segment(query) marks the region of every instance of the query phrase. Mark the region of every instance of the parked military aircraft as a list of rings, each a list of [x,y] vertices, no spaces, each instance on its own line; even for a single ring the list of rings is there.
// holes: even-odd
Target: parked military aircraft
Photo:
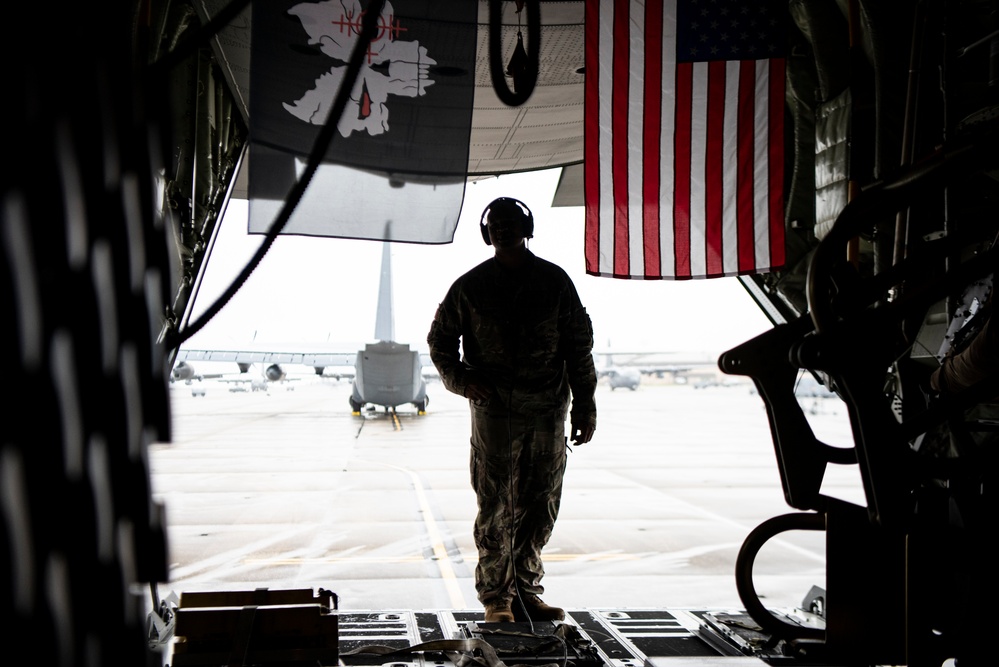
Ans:
[[[177,352],[172,378],[179,380],[210,377],[198,374],[195,362],[231,362],[237,365],[240,373],[247,374],[256,369],[256,375],[242,379],[221,377],[222,381],[250,382],[255,392],[263,384],[284,382],[288,379],[287,365],[312,367],[316,375],[352,379],[352,391],[348,402],[356,415],[366,406],[380,406],[391,411],[402,405],[412,404],[420,414],[425,414],[429,401],[424,374],[434,374],[428,357],[395,340],[392,292],[391,245],[384,242],[374,336],[376,342],[366,344],[363,349],[351,351],[327,349],[323,346],[292,345],[280,346],[247,346],[242,349],[190,349],[183,347]],[[352,367],[354,372],[343,372],[344,367]]]
[[[633,391],[637,389],[641,380],[641,374],[637,369],[622,367],[616,367],[601,371],[600,375],[606,377],[611,389],[625,388]]]
[[[192,363],[185,361],[178,361],[174,366],[170,378],[171,383],[176,382],[182,382],[191,388],[192,395],[199,396],[205,396],[207,392],[204,380],[217,380],[222,383],[228,384],[230,392],[251,391],[268,391],[270,383],[283,383],[287,379],[287,374],[280,366],[273,364],[266,366],[255,364],[238,364],[240,371],[238,375],[233,377],[225,373],[205,373],[197,371]]]
[[[228,362],[210,361],[214,351],[199,351],[205,354],[198,355],[211,366],[220,368],[218,372],[202,372],[203,365],[199,363],[197,369],[192,361],[176,361],[170,376],[170,383],[181,382],[190,388],[193,396],[205,396],[212,381],[220,385],[225,385],[229,392],[269,392],[273,386],[281,386],[289,390],[294,388],[294,384],[303,378],[292,375],[278,363],[235,362],[239,372],[225,371],[221,370],[232,365]],[[242,357],[238,354],[234,354],[238,358]],[[338,379],[337,375],[329,374]]]
[[[480,0],[468,177],[563,166],[564,182],[583,193],[584,81],[612,82],[620,94],[593,96],[599,107],[661,91],[654,77],[676,66],[675,36],[639,46],[620,41],[612,61],[599,58],[598,42],[652,25],[651,37],[664,38],[666,28],[721,30],[716,39],[734,43],[763,26],[738,26],[743,11],[762,9],[788,29],[781,49],[784,74],[770,81],[784,105],[785,131],[766,144],[784,173],[782,202],[771,201],[785,231],[783,267],[739,278],[775,327],[720,357],[723,371],[752,378],[768,411],[784,497],[792,510],[748,534],[734,574],[749,618],[722,628],[707,622],[660,653],[625,654],[611,632],[590,618],[601,648],[577,634],[558,645],[591,648],[579,661],[607,665],[608,656],[664,664],[687,649],[773,665],[994,665],[996,648],[981,622],[999,586],[992,544],[998,510],[994,423],[985,400],[995,398],[994,374],[959,391],[932,391],[928,377],[988,331],[999,216],[999,120],[994,61],[997,1],[869,0],[754,3],[698,3],[698,11],[729,10],[726,20],[676,20],[683,2],[640,3],[649,13],[630,20],[627,6],[609,2],[507,2]],[[169,578],[165,510],[150,497],[144,446],[172,438],[168,378],[178,350],[198,330],[188,322],[194,291],[248,141],[249,105],[248,2],[151,0],[144,3],[23,3],[1,27],[0,53],[7,64],[0,270],[13,387],[6,406],[11,418],[0,451],[0,615],[12,641],[41,665],[149,664],[144,614],[131,596],[132,583],[148,583],[157,609],[156,584]],[[753,557],[769,539],[794,529],[825,532],[828,594],[810,615],[775,616],[753,588]],[[846,402],[855,441],[852,448],[828,447],[812,434],[792,390],[799,370],[820,371]],[[858,466],[866,503],[837,502],[820,492],[829,465]],[[339,28],[390,39],[405,27],[347,0]],[[46,46],[43,35],[79,35],[84,45],[57,61],[36,56]],[[686,109],[690,127],[732,127],[728,108]],[[624,157],[614,170],[623,190],[642,191],[643,168]],[[754,69],[753,61],[709,62],[693,66],[715,75]],[[705,91],[751,97],[756,89],[709,78]],[[523,67],[504,77],[522,32],[527,44]],[[647,119],[623,111],[613,121],[616,130],[637,128]],[[353,102],[356,121],[371,118],[370,89]],[[685,197],[716,172],[693,172]],[[738,149],[720,141],[712,145],[721,163]],[[349,57],[354,73],[370,52],[358,47]],[[668,132],[649,144],[655,154],[675,140]],[[305,58],[318,57],[320,46],[288,47]],[[740,141],[759,136],[750,123],[738,126]],[[652,192],[649,201],[674,204],[674,193]],[[584,24],[610,19],[585,40]],[[471,73],[466,69],[439,67],[441,77]],[[750,191],[716,202],[721,211]],[[698,49],[698,35],[690,35],[686,57]],[[372,73],[390,77],[380,62]]]

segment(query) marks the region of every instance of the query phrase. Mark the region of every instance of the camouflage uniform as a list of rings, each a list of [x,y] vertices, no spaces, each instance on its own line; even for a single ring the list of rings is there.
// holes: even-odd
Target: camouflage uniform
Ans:
[[[518,589],[522,595],[543,593],[541,551],[548,541],[558,515],[566,457],[565,421],[571,394],[573,424],[596,424],[595,390],[596,376],[592,355],[592,325],[570,278],[561,268],[530,253],[527,269],[510,273],[490,258],[456,280],[438,309],[427,340],[431,356],[446,389],[463,396],[472,371],[495,387],[492,399],[483,405],[471,401],[471,482],[479,504],[473,532],[479,556],[476,572],[476,590],[481,603],[513,599]],[[459,338],[463,355],[459,358]]]
[[[969,321],[964,327],[971,330],[967,338],[958,341],[952,350],[932,373],[929,380],[931,390],[938,396],[952,396],[999,377],[999,327],[991,327],[991,303],[987,304],[976,316],[982,318],[983,324],[979,325],[977,319]],[[971,450],[994,446],[999,438],[994,428],[977,428],[980,422],[990,423],[999,420],[999,396],[994,391],[981,397],[981,401],[966,408],[961,419],[951,418],[930,429],[918,447],[918,452],[932,456],[951,458],[976,455]]]

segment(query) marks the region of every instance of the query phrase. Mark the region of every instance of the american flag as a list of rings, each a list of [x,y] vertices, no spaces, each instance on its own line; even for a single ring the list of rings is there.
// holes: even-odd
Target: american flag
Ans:
[[[666,279],[709,278],[770,271],[784,265],[783,195],[785,3],[766,0],[604,0],[586,3],[585,182],[585,256],[587,274],[619,278]]]

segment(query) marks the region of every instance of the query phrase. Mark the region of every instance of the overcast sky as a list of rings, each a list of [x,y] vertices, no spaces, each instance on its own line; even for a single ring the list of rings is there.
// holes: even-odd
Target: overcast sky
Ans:
[[[443,245],[392,244],[392,262],[396,341],[426,350],[426,336],[437,305],[455,277],[492,255],[492,249],[483,243],[478,227],[483,209],[496,197],[509,196],[525,201],[535,216],[535,235],[528,245],[534,253],[562,266],[570,274],[592,319],[597,349],[692,352],[715,356],[771,327],[769,322],[735,278],[686,281],[646,281],[600,278],[586,275],[583,250],[584,207],[549,207],[561,170],[553,170],[504,176],[468,184],[454,243]],[[346,351],[355,351],[360,343],[373,342],[382,246],[380,242],[288,236],[279,236],[252,277],[207,327],[184,346],[188,348],[230,348],[249,341],[342,344]],[[246,200],[234,200],[229,204],[194,307],[195,318],[216,299],[253,255],[263,236],[247,234]]]

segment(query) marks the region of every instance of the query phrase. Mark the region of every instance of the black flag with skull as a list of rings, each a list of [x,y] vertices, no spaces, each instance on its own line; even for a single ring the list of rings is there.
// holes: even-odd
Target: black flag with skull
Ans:
[[[459,0],[385,0],[376,29],[329,148],[284,233],[431,243],[450,243],[462,203],[467,168],[474,89],[477,3]],[[344,81],[347,66],[359,37],[366,4],[355,0],[304,2],[297,0],[265,0],[252,3],[249,177],[250,233],[266,233],[310,155]]]

